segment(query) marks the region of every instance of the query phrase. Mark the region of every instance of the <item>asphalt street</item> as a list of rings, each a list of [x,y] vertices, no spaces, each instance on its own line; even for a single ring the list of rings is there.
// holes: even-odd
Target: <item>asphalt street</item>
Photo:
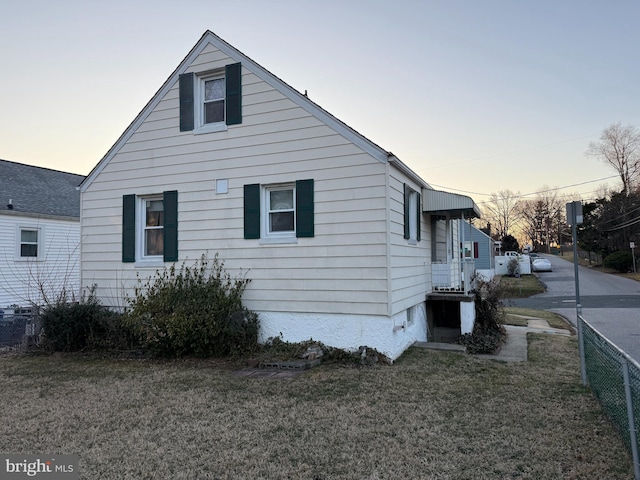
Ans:
[[[600,272],[584,267],[579,267],[578,273],[580,300],[583,318],[603,335],[633,358],[636,362],[640,363],[640,282]],[[547,292],[527,298],[512,300],[511,305],[552,311],[566,317],[572,324],[576,326],[576,289],[573,263],[552,255],[543,255],[552,262],[553,272],[542,272],[537,274],[547,288]]]

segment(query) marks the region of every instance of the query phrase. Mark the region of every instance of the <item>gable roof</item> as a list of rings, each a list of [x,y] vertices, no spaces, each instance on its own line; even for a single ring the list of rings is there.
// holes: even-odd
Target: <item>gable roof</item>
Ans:
[[[295,89],[213,33],[207,30],[196,44],[116,142],[89,174],[81,185],[81,190],[85,191],[95,178],[139,127],[178,80],[180,74],[184,73],[205,48],[210,44],[217,48],[234,61],[240,63],[246,68],[295,103],[383,163],[396,158],[393,154],[385,150],[350,127],[335,117]],[[414,179],[419,179],[419,183],[426,188],[429,188],[428,184],[413,172]],[[394,164],[399,167],[398,162]]]
[[[77,187],[84,180],[85,176],[23,164],[0,159],[0,214],[11,212],[15,214],[45,215],[80,218],[80,195]]]
[[[471,224],[470,224],[472,231],[473,232],[481,236],[483,236],[490,241],[493,241],[493,239],[486,233],[479,228]]]

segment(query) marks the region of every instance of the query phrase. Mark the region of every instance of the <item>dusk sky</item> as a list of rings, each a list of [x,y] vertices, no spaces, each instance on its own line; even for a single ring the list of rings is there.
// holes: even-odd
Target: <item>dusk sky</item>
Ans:
[[[301,92],[306,90],[313,101],[383,148],[395,154],[435,188],[467,194],[480,204],[493,192],[506,189],[527,194],[545,187],[560,187],[563,194],[579,194],[590,200],[600,185],[619,186],[615,170],[585,155],[589,142],[597,141],[603,129],[616,122],[640,127],[640,2],[629,0],[571,0],[357,1],[353,0],[293,1],[283,0],[230,2],[204,1],[16,1],[0,0],[0,158],[86,175],[97,164],[206,30],[210,30]]]

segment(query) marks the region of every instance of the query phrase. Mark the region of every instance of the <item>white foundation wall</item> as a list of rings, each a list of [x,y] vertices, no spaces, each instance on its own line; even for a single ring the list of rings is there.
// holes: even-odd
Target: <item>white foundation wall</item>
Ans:
[[[411,308],[411,322],[406,310],[390,318],[385,316],[312,313],[259,312],[260,330],[259,340],[262,344],[270,338],[277,338],[289,342],[300,342],[312,339],[321,342],[325,345],[350,351],[355,351],[361,346],[372,347],[393,361],[399,357],[403,352],[417,341],[427,341],[427,332],[425,308],[422,303]]]

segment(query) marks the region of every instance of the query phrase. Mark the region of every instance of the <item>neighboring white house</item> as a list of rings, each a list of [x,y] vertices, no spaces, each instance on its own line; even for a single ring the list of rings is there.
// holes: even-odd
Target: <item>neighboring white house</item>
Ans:
[[[439,327],[468,331],[473,327],[474,309],[461,269],[457,218],[479,216],[478,208],[469,197],[436,191],[397,158],[352,129],[208,30],[81,185],[81,286],[96,285],[99,298],[108,306],[122,307],[138,276],[151,277],[157,269],[178,262],[194,262],[204,253],[220,255],[231,274],[246,273],[251,280],[243,299],[247,307],[260,313],[261,339],[278,336],[288,341],[314,339],[339,348],[374,347],[394,360],[414,342],[431,340]],[[442,266],[436,290],[432,274],[432,263]]]
[[[84,176],[2,160],[0,160],[0,255],[0,311],[12,305],[27,306],[40,305],[56,299],[64,289],[74,298],[79,295],[80,194],[77,188]]]

